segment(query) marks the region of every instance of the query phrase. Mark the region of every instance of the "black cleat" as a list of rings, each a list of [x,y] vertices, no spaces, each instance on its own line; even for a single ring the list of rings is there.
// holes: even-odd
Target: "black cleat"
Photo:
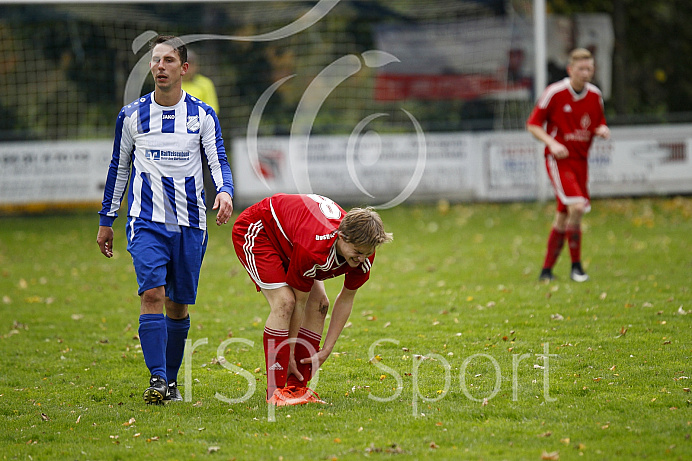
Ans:
[[[144,391],[143,396],[144,401],[148,404],[157,404],[162,403],[164,399],[168,396],[168,386],[165,380],[161,377],[157,375],[152,375],[150,379],[150,386]]]
[[[572,263],[572,267],[570,277],[573,281],[578,282],[584,282],[589,280],[589,276],[585,273],[582,267],[580,262]]]
[[[164,399],[164,401],[169,402],[176,402],[183,401],[182,396],[177,386],[177,381],[169,381],[168,386],[168,395]]]
[[[540,275],[539,276],[539,281],[544,282],[548,282],[553,281],[555,280],[555,276],[553,275],[552,270],[551,268],[543,268]]]

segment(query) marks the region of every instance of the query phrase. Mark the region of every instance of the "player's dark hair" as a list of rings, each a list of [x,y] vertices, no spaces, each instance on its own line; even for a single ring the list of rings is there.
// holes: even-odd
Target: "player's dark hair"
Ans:
[[[370,206],[365,208],[353,208],[346,214],[339,226],[339,231],[341,236],[345,242],[350,243],[358,247],[373,249],[384,243],[392,241],[393,237],[391,233],[385,232],[383,223],[378,213]]]
[[[184,42],[179,37],[170,35],[159,35],[151,44],[150,50],[154,48],[157,44],[166,44],[170,46],[175,49],[179,56],[181,63],[187,62],[187,48]]]

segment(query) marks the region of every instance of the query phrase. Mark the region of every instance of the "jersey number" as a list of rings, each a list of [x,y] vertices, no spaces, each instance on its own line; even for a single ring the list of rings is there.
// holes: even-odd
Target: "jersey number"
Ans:
[[[315,201],[319,206],[321,212],[329,219],[337,219],[341,217],[341,211],[336,203],[332,200],[323,196],[315,194],[308,194],[308,197]]]

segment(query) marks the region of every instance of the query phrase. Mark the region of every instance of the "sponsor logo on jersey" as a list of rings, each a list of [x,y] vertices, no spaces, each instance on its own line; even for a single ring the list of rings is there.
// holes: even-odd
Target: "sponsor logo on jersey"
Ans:
[[[336,230],[328,234],[320,235],[315,235],[315,239],[316,241],[329,240],[331,239],[337,234],[338,230]]]
[[[576,130],[575,132],[566,134],[564,138],[566,141],[587,142],[591,141],[592,135],[589,130]]]
[[[193,116],[187,116],[187,128],[188,132],[195,132],[199,131],[200,127],[200,122],[199,115],[195,115]]]
[[[148,149],[145,153],[145,158],[156,161],[162,160],[183,161],[189,160],[190,156],[190,151],[176,151],[166,150],[152,149]]]
[[[165,112],[162,116],[162,119],[167,120],[175,120],[175,114],[165,114]]]
[[[567,113],[571,113],[572,111],[572,109],[570,105],[569,104],[565,104],[565,106],[563,108],[563,112]]]

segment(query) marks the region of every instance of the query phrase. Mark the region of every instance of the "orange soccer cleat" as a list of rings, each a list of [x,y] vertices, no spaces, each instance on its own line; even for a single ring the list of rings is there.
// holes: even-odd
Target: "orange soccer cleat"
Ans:
[[[277,388],[274,392],[272,396],[267,400],[267,403],[272,404],[276,406],[281,406],[298,405],[307,403],[307,401],[301,399],[296,396],[294,392],[292,387],[286,387],[282,388]]]
[[[296,389],[293,393],[296,398],[302,401],[302,403],[315,403],[326,404],[326,402],[320,399],[318,394],[310,388],[306,387],[302,387]]]

